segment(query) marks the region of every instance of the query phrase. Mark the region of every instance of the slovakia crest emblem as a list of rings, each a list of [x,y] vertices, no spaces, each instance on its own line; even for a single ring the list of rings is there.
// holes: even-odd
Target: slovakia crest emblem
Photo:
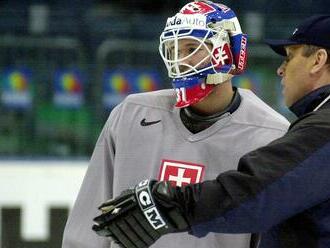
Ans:
[[[233,56],[232,54],[228,43],[226,43],[221,47],[219,47],[214,50],[212,62],[216,67],[220,67],[226,64],[232,64],[233,62]]]

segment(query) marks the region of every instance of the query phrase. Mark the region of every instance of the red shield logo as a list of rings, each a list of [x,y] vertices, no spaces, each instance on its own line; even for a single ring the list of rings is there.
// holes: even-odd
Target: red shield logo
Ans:
[[[170,181],[173,186],[180,186],[178,187],[184,186],[188,184],[192,184],[201,182],[204,176],[204,173],[205,165],[195,164],[179,161],[163,160],[162,163],[158,180],[163,181],[163,180],[168,181]]]
[[[211,6],[206,3],[202,2],[192,2],[194,3],[189,3],[182,8],[180,12],[183,14],[207,14],[215,11],[215,9]]]

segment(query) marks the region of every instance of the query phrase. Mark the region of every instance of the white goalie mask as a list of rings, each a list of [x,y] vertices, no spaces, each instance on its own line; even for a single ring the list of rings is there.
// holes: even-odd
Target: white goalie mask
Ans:
[[[233,75],[238,74],[243,72],[246,66],[246,35],[242,34],[240,25],[233,11],[226,6],[219,4],[215,4],[209,1],[195,1],[184,6],[175,16],[168,18],[165,29],[160,37],[160,42],[159,51],[168,71],[169,78],[173,78],[173,86],[177,93],[177,107],[185,107],[195,103],[201,100],[205,97],[213,90],[214,86],[230,79]]]
[[[164,61],[168,71],[170,78],[178,78],[190,76],[211,69],[215,74],[217,65],[223,65],[227,68],[222,68],[223,71],[228,71],[233,68],[234,70],[234,65],[229,63],[225,63],[225,60],[231,59],[232,57],[229,46],[230,42],[228,32],[221,27],[213,30],[209,28],[205,30],[206,17],[203,15],[186,15],[179,13],[174,17],[172,22],[176,22],[178,20],[184,20],[187,22],[197,22],[204,26],[198,28],[201,29],[173,29],[173,25],[169,31],[164,31],[161,37],[160,46],[160,53]],[[205,56],[197,56],[196,63],[187,63],[191,62],[191,58],[201,53]],[[228,51],[219,51],[227,45],[228,47]],[[182,53],[185,49],[191,51]],[[218,50],[214,51],[216,47]]]

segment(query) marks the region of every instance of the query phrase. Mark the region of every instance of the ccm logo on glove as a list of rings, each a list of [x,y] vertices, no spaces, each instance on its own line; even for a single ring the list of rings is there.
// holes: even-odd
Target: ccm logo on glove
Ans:
[[[149,180],[144,180],[137,185],[135,189],[136,194],[140,207],[151,226],[155,229],[158,229],[165,226],[166,224],[165,222],[159,213],[153,201],[152,200],[151,193],[149,190]]]

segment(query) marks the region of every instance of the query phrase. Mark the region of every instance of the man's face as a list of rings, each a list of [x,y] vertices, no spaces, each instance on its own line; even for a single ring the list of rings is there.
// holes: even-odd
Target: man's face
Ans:
[[[310,81],[309,68],[311,58],[303,56],[303,45],[294,45],[285,47],[287,54],[286,58],[278,69],[277,74],[282,77],[282,81],[281,81],[283,88],[282,92],[285,100],[285,104],[289,107],[293,105],[294,103],[305,95],[311,90],[309,82]]]
[[[206,65],[210,64],[211,60],[211,56],[210,53],[212,50],[212,45],[199,42],[198,40],[190,39],[180,39],[178,42],[178,54],[177,54],[179,61],[178,66],[179,68],[181,73],[186,73],[191,71],[192,70],[205,67]],[[174,55],[174,50],[173,53]]]

